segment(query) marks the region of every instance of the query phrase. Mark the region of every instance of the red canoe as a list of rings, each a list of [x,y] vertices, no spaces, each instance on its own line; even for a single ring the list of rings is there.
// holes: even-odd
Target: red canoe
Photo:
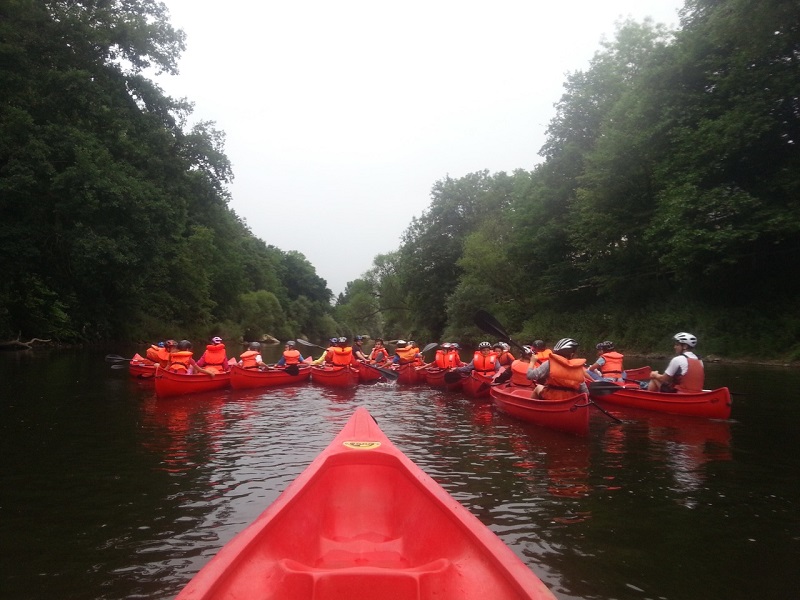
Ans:
[[[371,368],[360,362],[359,361],[358,368],[359,382],[363,384],[374,383],[384,379],[379,371],[373,368]]]
[[[230,373],[220,373],[213,376],[201,373],[193,374],[174,373],[163,369],[158,369],[154,375],[156,396],[166,397],[224,389],[230,386]]]
[[[522,387],[507,383],[502,385],[491,388],[491,397],[499,410],[517,418],[545,427],[578,435],[587,435],[589,428],[589,399],[586,394],[579,394],[564,400],[545,400],[532,398],[533,387]]]
[[[285,367],[273,367],[266,370],[252,369],[246,369],[237,365],[231,367],[230,376],[231,387],[235,389],[246,389],[262,387],[269,387],[292,384],[307,382],[310,378],[311,374],[311,367],[308,365],[298,365],[298,374],[294,375],[287,373]]]
[[[473,370],[469,375],[462,380],[462,390],[464,394],[473,397],[490,397],[491,384],[493,380],[493,377],[478,373]]]
[[[147,379],[152,378],[155,372],[155,364],[151,361],[143,357],[137,353],[134,355],[129,364],[129,372],[131,376],[143,379]]]
[[[605,390],[594,393],[590,383],[589,388],[594,401],[601,405],[609,404],[678,415],[723,419],[729,419],[731,411],[731,400],[730,393],[727,387],[693,393],[683,392],[669,393],[653,392],[636,388],[624,387],[619,387],[611,393]],[[606,387],[613,385],[606,382],[597,382]]]
[[[397,380],[397,384],[412,385],[423,383],[425,382],[425,369],[418,369],[418,365],[411,363],[406,363],[408,364],[395,365],[391,368],[398,372],[399,376]]]
[[[355,387],[359,381],[359,371],[356,367],[348,366],[316,365],[312,367],[312,382],[331,387]]]
[[[358,408],[337,437],[286,490],[246,529],[225,546],[186,586],[175,600],[218,600],[231,598],[274,600],[506,600],[510,599],[555,600],[547,588],[499,538],[393,445],[364,408]]]

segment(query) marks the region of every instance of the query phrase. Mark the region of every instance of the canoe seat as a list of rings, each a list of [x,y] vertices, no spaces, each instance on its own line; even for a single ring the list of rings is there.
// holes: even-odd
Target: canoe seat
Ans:
[[[316,600],[332,600],[346,597],[350,600],[407,600],[411,598],[429,598],[432,590],[445,590],[448,586],[444,574],[451,568],[451,561],[441,558],[419,566],[403,568],[384,568],[373,566],[356,566],[341,568],[323,568],[306,565],[291,559],[283,559],[278,563],[285,576],[282,583],[284,597],[312,597]],[[446,594],[443,599],[449,598]]]

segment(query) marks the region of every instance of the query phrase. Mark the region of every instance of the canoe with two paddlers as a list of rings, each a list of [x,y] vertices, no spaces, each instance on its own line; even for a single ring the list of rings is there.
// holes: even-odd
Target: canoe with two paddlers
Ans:
[[[454,498],[391,443],[364,407],[358,408],[337,437],[253,523],[226,545],[187,585],[175,600],[207,600],[227,598],[249,598],[294,600],[511,600],[554,600],[554,596],[514,552]]]
[[[219,373],[212,375],[201,373],[188,374],[171,372],[165,369],[158,368],[155,373],[154,378],[156,395],[160,397],[168,397],[224,389],[230,387],[230,373]]]
[[[712,390],[705,390],[694,392],[680,392],[669,393],[647,390],[636,387],[625,386],[605,381],[593,381],[588,384],[589,392],[592,399],[600,405],[611,404],[620,406],[686,416],[725,419],[730,418],[732,402],[729,389],[725,387]]]
[[[263,387],[271,387],[309,382],[312,367],[307,364],[296,365],[268,367],[264,369],[249,369],[236,365],[231,368],[230,375],[231,387],[235,389],[249,389]]]

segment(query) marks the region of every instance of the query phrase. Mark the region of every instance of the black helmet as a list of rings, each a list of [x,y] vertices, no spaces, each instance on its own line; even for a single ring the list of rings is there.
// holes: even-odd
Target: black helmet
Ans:
[[[491,349],[492,347],[489,341],[483,341],[478,344],[478,348],[479,350],[486,349]]]
[[[177,345],[178,349],[183,351],[191,349],[192,345],[190,341],[185,339],[180,341]]]
[[[522,346],[522,351],[524,356],[529,356],[533,354],[533,350],[530,345],[526,345]]]
[[[545,349],[546,345],[544,341],[539,339],[540,340],[535,340],[532,345],[533,348],[538,351],[541,351]]]
[[[607,351],[614,350],[614,343],[611,341],[607,340],[602,342],[601,342],[596,345],[596,349],[604,351]]]
[[[249,349],[252,350],[258,350],[261,348],[261,344],[258,342],[251,342],[249,345]]]
[[[285,345],[287,346],[294,347],[295,345],[295,341],[291,340],[288,340]]]

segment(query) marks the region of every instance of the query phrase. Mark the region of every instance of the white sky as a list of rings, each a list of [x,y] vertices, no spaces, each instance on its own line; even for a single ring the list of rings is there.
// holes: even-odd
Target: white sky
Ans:
[[[255,235],[278,248],[302,252],[336,295],[371,267],[374,256],[397,249],[406,226],[429,206],[432,184],[448,175],[455,179],[486,168],[492,173],[531,168],[541,160],[538,155],[568,72],[587,68],[603,37],[613,39],[616,21],[629,17],[641,22],[646,17],[676,27],[683,0],[562,0],[548,3],[537,0],[408,0],[401,2],[353,0],[226,0],[166,0],[172,25],[187,33],[187,49],[179,64],[180,76],[156,78],[168,94],[195,102],[194,120],[212,120],[227,136],[225,151],[234,166],[231,207],[246,220]]]

